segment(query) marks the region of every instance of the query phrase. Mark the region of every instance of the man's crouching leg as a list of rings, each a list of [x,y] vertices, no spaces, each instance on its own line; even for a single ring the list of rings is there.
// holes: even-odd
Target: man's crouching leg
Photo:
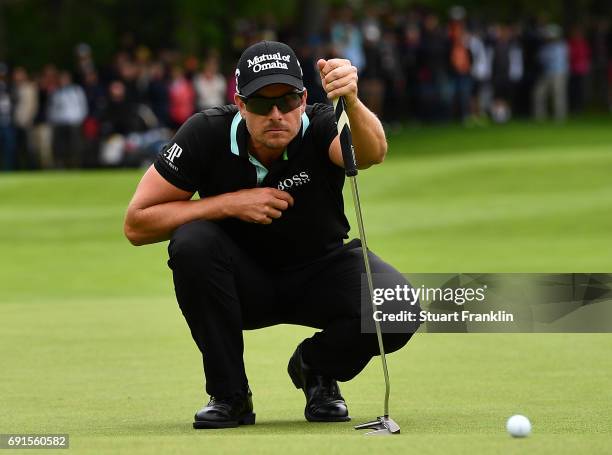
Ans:
[[[304,390],[307,400],[305,416],[310,421],[336,421],[349,420],[347,406],[342,397],[336,381],[348,381],[357,376],[374,356],[381,355],[376,333],[362,330],[362,312],[366,311],[363,317],[370,318],[372,313],[371,304],[362,305],[363,292],[362,277],[364,270],[361,248],[348,249],[323,265],[325,271],[316,271],[312,275],[304,297],[307,303],[302,306],[309,309],[296,317],[301,323],[323,329],[301,343],[293,354],[288,366],[289,374],[296,387]],[[371,270],[377,277],[375,281],[389,287],[409,285],[399,272],[372,253],[369,253]],[[383,332],[383,344],[385,353],[393,353],[406,345],[418,327],[417,323],[408,325],[396,333]],[[418,314],[419,304],[412,306],[411,312]]]
[[[240,250],[218,225],[212,222],[200,220],[191,222],[181,226],[174,232],[168,248],[170,258],[168,264],[172,270],[176,295],[181,310],[189,326],[192,336],[202,355],[206,382],[206,391],[211,397],[210,403],[195,414],[194,428],[223,428],[255,423],[255,416],[243,360],[242,314],[241,297],[237,288],[237,262],[242,261],[240,267],[244,268],[247,258],[243,258]]]

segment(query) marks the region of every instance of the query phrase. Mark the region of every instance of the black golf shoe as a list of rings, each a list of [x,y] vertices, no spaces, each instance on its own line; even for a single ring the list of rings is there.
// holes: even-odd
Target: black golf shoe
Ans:
[[[303,390],[306,397],[306,404],[304,413],[307,420],[313,422],[342,422],[349,421],[348,409],[337,383],[334,379],[320,375],[314,371],[303,361],[300,343],[290,360],[288,366],[288,373],[296,388]]]
[[[255,413],[253,413],[252,394],[249,388],[247,394],[237,395],[224,398],[219,398],[211,397],[209,403],[195,414],[193,428],[198,429],[214,429],[238,427],[240,425],[253,425],[255,422]]]

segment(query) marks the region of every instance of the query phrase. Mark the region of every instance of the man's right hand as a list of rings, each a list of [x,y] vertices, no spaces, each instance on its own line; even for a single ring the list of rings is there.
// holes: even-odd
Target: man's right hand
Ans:
[[[273,188],[252,188],[237,191],[226,195],[227,199],[227,204],[226,209],[228,216],[240,219],[247,222],[261,224],[271,224],[273,220],[282,217],[282,212],[294,204],[294,199],[290,194],[284,191]]]
[[[197,219],[217,220],[232,217],[253,223],[270,224],[273,220],[281,216],[282,212],[294,204],[293,198],[289,193],[273,188],[254,188],[192,200],[193,191],[185,191],[171,184],[151,165],[141,180],[128,208],[124,224],[125,235],[133,245],[142,245],[170,239],[172,232],[179,226]]]

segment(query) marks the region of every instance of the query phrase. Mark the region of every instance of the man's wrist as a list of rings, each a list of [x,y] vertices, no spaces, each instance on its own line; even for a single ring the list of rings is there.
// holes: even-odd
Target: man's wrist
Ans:
[[[198,216],[203,219],[221,219],[233,217],[234,215],[231,193],[220,194],[220,195],[203,198],[197,201],[200,205],[199,214]]]
[[[347,113],[351,113],[349,112],[354,109],[358,106],[360,102],[358,97],[359,96],[356,95],[352,96],[345,96],[345,103],[347,111]]]
[[[234,217],[233,205],[232,203],[233,199],[232,197],[232,193],[225,193],[216,197],[218,198],[217,203],[219,207],[219,211],[222,218],[229,218]]]

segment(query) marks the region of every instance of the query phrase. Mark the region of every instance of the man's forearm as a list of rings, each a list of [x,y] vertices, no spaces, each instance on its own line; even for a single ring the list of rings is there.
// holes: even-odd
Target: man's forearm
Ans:
[[[185,201],[175,201],[159,204],[144,208],[129,207],[124,228],[125,234],[133,245],[143,245],[168,240],[176,228],[188,222],[200,219],[216,220],[228,217],[227,206],[224,201],[226,194],[202,199]]]
[[[347,113],[351,126],[351,132],[357,165],[361,169],[366,168],[383,161],[387,151],[387,145],[385,133],[381,123],[374,113],[371,112],[356,96],[354,99],[347,98]]]

